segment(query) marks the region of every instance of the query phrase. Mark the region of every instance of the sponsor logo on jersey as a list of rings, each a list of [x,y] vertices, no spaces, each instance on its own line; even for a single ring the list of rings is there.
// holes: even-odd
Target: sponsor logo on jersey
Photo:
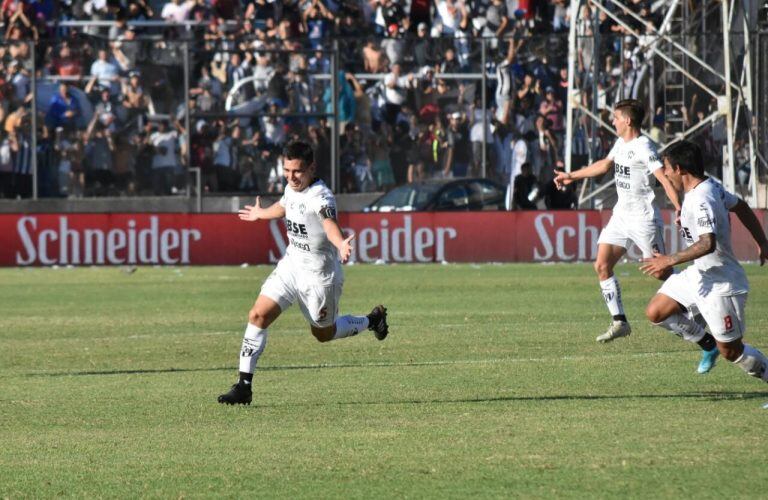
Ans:
[[[615,174],[621,176],[628,177],[631,175],[630,172],[630,167],[628,166],[621,165],[617,163],[615,163]]]
[[[705,214],[697,219],[697,225],[702,228],[710,228],[714,226],[714,223],[709,214],[708,207],[705,203],[700,204],[700,208]]]
[[[285,220],[286,228],[287,232],[292,233],[292,235],[302,237],[306,237],[308,234],[306,224],[299,224],[290,220],[286,218]]]

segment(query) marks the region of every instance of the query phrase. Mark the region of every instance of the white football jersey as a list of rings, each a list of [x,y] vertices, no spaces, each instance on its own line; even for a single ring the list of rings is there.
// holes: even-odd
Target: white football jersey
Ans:
[[[336,203],[334,195],[322,180],[316,180],[309,186],[299,193],[287,186],[279,203],[286,209],[285,222],[288,241],[285,257],[305,282],[329,284],[342,277],[342,273],[337,249],[328,239],[323,227],[323,220],[329,217],[336,218]]]
[[[711,233],[716,236],[716,248],[714,252],[695,259],[692,265],[698,273],[698,293],[702,296],[713,294],[722,296],[739,294],[748,292],[748,284],[745,273],[735,256],[732,247],[729,209],[736,205],[739,200],[735,195],[726,191],[721,184],[711,178],[708,178],[686,193],[682,205],[680,230],[688,246],[699,240],[701,235]]]
[[[622,138],[618,138],[608,155],[609,159],[614,162],[614,177],[618,199],[613,211],[620,211],[629,216],[652,217],[654,212],[653,205],[655,195],[652,186],[650,177],[655,170],[663,167],[658,155],[655,144],[645,136],[640,136],[626,143]]]

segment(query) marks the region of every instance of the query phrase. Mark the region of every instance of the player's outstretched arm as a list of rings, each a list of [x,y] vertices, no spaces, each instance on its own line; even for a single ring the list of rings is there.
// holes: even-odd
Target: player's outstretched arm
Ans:
[[[278,202],[276,202],[267,208],[261,207],[260,197],[257,196],[254,205],[247,205],[238,211],[238,215],[240,219],[245,221],[268,220],[285,217],[285,208]]]
[[[353,250],[352,241],[355,237],[355,233],[345,238],[337,221],[333,218],[325,218],[323,221],[323,228],[330,242],[338,249],[341,262],[346,263],[351,256]]]
[[[588,166],[572,172],[565,172],[555,171],[555,176],[554,181],[557,187],[561,188],[570,184],[575,181],[587,178],[596,177],[605,174],[611,169],[613,162],[611,159],[605,158],[595,162]]]
[[[659,168],[653,171],[653,173],[662,186],[668,198],[675,208],[676,214],[676,223],[680,223],[677,219],[680,213],[681,209],[680,196],[678,191],[674,187],[669,180],[663,173],[663,168]]]
[[[761,267],[768,259],[768,240],[764,231],[759,221],[750,207],[743,200],[739,200],[730,210],[736,214],[740,221],[751,234],[758,246],[759,256]]]

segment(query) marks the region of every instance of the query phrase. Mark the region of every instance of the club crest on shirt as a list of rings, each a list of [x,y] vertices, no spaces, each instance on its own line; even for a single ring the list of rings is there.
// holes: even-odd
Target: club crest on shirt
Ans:
[[[635,151],[630,150],[627,154],[628,159],[633,159],[635,153],[633,152]]]
[[[321,208],[319,212],[320,216],[324,219],[336,219],[336,211],[335,207],[326,205]]]
[[[299,203],[298,209],[299,213],[303,215],[305,213],[306,209],[306,208],[305,204],[301,203],[300,205]]]

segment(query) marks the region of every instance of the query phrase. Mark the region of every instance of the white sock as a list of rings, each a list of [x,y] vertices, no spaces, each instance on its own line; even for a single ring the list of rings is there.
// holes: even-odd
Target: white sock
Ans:
[[[239,372],[250,373],[254,373],[257,362],[266,345],[267,335],[267,330],[259,328],[255,325],[249,323],[246,328],[241,349],[239,367]]]
[[[366,329],[370,325],[367,316],[356,316],[346,315],[338,318],[335,323],[336,330],[333,339],[338,339],[353,336]]]
[[[654,325],[664,328],[681,337],[688,342],[697,343],[704,337],[706,333],[704,329],[687,315],[679,313],[675,313],[659,323],[654,323]]]
[[[603,296],[610,313],[613,316],[620,315],[624,315],[623,304],[621,298],[621,291],[619,283],[615,276],[611,276],[610,278],[600,281],[600,285]]]
[[[754,377],[762,379],[764,381],[768,382],[768,360],[762,352],[747,344],[744,344],[744,350],[741,356],[733,362],[738,365],[748,374]]]

